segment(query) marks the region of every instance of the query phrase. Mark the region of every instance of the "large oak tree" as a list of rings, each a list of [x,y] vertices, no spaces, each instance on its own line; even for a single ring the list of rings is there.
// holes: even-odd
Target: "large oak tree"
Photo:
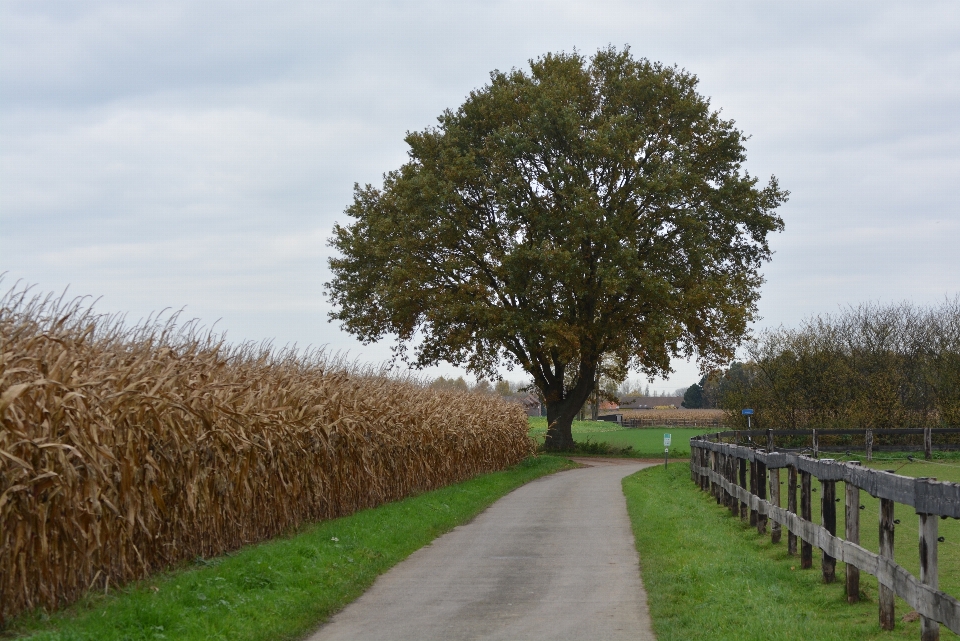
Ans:
[[[758,268],[771,257],[767,236],[784,226],[774,210],[787,199],[773,176],[764,188],[743,169],[745,134],[710,108],[709,101],[698,93],[696,76],[609,48],[587,59],[578,54],[549,54],[530,63],[530,71],[492,72],[490,84],[471,93],[459,110],[443,112],[436,127],[407,135],[409,162],[385,175],[383,187],[355,187],[354,202],[345,210],[354,222],[336,227],[330,243],[340,254],[329,261],[333,276],[326,289],[335,309],[330,316],[366,343],[396,335],[396,351],[408,362],[420,368],[446,360],[479,375],[496,376],[497,367],[518,365],[531,375],[546,402],[548,419],[547,448],[572,448],[571,422],[592,391],[601,357],[654,376],[670,372],[670,357],[697,357],[705,368],[728,361],[754,315],[762,279]]]

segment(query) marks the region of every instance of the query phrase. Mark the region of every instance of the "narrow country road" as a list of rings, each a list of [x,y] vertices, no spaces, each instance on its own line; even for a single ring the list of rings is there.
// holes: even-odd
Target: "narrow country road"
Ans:
[[[592,459],[581,461],[590,467],[561,472],[529,483],[496,502],[473,521],[442,536],[379,578],[373,587],[310,637],[310,641],[451,641],[482,640],[523,641],[585,641],[654,640],[637,556],[620,479],[651,464],[626,460]]]

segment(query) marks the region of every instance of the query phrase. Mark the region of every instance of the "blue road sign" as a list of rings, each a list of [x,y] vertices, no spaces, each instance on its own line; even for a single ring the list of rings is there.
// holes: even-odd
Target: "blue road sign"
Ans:
[[[742,415],[753,415],[754,411],[755,410],[751,409],[747,408],[749,409],[743,409],[742,411]]]

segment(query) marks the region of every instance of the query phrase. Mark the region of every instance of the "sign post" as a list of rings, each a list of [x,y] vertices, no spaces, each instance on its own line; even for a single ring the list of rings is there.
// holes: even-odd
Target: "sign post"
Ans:
[[[748,424],[748,430],[752,429],[751,428],[751,416],[753,415],[754,411],[755,410],[747,408],[742,410],[742,415],[743,415],[747,416]]]
[[[671,434],[667,433],[664,436],[665,460],[665,469],[668,465],[668,458],[669,448],[672,442],[672,438]]]

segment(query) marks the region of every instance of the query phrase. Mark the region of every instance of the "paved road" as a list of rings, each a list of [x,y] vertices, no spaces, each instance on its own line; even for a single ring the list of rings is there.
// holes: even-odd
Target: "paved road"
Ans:
[[[650,464],[606,459],[583,460],[589,467],[562,472],[531,482],[498,501],[470,523],[457,528],[434,541],[379,578],[370,590],[334,617],[313,636],[309,641],[462,641],[471,640],[535,641],[586,641],[653,640],[637,554],[621,488],[621,478]]]

